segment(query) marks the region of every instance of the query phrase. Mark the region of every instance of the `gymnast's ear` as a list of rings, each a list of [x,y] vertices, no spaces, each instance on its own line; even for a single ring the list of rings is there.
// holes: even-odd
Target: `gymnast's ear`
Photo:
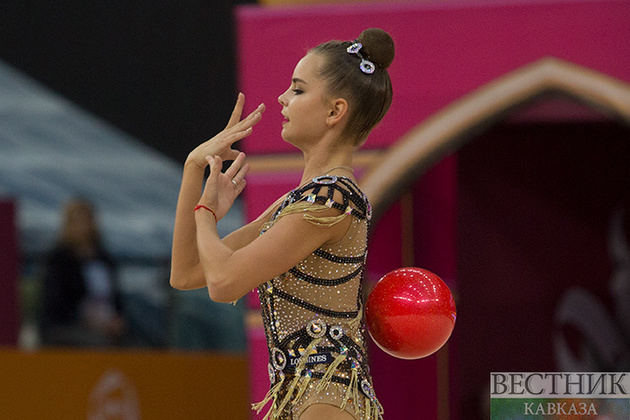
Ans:
[[[329,127],[333,127],[343,121],[348,114],[348,103],[346,99],[342,98],[336,98],[330,102],[330,109],[327,117],[326,122]]]

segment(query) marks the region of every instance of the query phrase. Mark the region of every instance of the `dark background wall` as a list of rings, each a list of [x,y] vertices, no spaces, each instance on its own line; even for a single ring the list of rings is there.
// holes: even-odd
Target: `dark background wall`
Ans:
[[[490,372],[566,371],[554,346],[560,337],[564,337],[575,357],[590,371],[622,371],[624,360],[616,351],[630,346],[623,326],[628,324],[616,303],[621,290],[614,284],[621,284],[623,264],[612,256],[611,218],[621,208],[625,213],[623,238],[630,238],[630,128],[613,121],[596,121],[545,123],[499,123],[467,144],[457,153],[458,275],[458,321],[453,342],[460,343],[456,371],[461,380],[458,397],[467,420],[482,420],[482,409],[488,401]],[[588,306],[581,302],[582,316],[562,321],[559,315],[568,295],[577,289],[591,297]],[[606,332],[610,328],[617,332],[602,344],[588,327]],[[601,308],[597,322],[589,318]]]
[[[233,31],[233,7],[249,1],[235,0],[121,0],[93,1],[69,0],[58,2],[39,0],[0,1],[0,59],[26,73],[86,109],[164,153],[182,162],[193,146],[224,127],[237,94],[236,79],[236,62]]]

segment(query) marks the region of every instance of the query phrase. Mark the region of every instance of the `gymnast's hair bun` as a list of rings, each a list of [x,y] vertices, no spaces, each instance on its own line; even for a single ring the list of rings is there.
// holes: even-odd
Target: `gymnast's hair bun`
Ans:
[[[377,65],[384,68],[388,68],[391,64],[394,58],[395,53],[394,42],[391,36],[384,30],[377,28],[370,28],[363,31],[356,40],[361,43],[365,52],[371,61]]]

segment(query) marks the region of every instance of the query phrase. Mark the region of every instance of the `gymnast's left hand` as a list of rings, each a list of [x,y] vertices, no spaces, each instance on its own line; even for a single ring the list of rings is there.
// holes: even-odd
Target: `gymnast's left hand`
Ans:
[[[195,148],[189,154],[186,162],[194,165],[201,169],[205,169],[207,162],[206,157],[218,155],[225,161],[235,159],[239,152],[232,148],[233,144],[238,141],[244,139],[252,134],[253,128],[262,118],[262,114],[265,110],[265,105],[261,104],[247,116],[241,120],[242,111],[244,106],[245,96],[240,93],[228,123],[224,130]]]
[[[206,206],[215,212],[217,219],[221,219],[231,207],[234,201],[243,190],[246,184],[245,176],[249,170],[249,165],[246,161],[246,154],[241,151],[225,172],[222,172],[222,166],[223,160],[218,156],[211,156],[205,157],[210,167],[210,174],[206,182],[202,196],[198,204]]]

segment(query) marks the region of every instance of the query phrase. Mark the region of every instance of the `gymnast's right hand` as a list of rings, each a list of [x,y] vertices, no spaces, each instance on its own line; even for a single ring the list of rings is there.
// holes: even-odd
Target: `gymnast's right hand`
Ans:
[[[187,163],[192,163],[201,168],[205,168],[208,164],[206,156],[219,156],[223,161],[234,160],[239,155],[239,151],[232,149],[232,144],[249,136],[253,130],[253,126],[259,122],[265,109],[265,105],[261,104],[245,118],[241,120],[241,117],[245,99],[244,94],[239,93],[237,101],[226,128],[215,136],[195,148],[188,156]]]

